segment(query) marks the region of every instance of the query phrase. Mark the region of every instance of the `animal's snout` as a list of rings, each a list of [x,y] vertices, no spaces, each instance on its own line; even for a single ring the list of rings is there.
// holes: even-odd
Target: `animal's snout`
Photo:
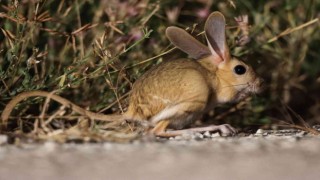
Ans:
[[[260,78],[256,78],[255,82],[254,83],[255,89],[257,94],[258,93],[259,93],[265,89],[265,83],[264,79]]]

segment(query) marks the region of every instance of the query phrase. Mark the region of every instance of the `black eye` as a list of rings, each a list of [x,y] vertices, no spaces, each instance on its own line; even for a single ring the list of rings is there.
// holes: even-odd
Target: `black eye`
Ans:
[[[246,68],[242,65],[238,65],[234,67],[234,72],[238,75],[242,75],[246,73]]]

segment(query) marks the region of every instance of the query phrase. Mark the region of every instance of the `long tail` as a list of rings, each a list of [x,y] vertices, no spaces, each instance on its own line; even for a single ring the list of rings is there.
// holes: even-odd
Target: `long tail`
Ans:
[[[89,117],[91,119],[95,120],[108,121],[112,122],[113,121],[117,121],[124,120],[124,116],[122,115],[108,115],[97,113],[92,112],[84,109],[68,100],[62,97],[49,92],[43,91],[30,91],[28,92],[24,92],[19,94],[12,99],[6,106],[1,115],[1,118],[4,125],[6,125],[8,121],[10,115],[16,105],[25,99],[29,98],[30,97],[46,97],[50,99],[52,99],[67,107],[69,107],[74,111],[80,114],[81,115]]]

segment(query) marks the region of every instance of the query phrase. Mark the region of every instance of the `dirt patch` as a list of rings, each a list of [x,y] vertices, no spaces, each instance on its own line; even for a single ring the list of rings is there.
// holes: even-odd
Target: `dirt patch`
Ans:
[[[19,146],[5,145],[0,146],[0,179],[291,179],[318,179],[320,175],[319,169],[320,161],[320,137],[307,135],[294,131],[294,133],[288,131],[289,135],[283,132],[278,135],[266,132],[246,137],[221,137],[186,139],[159,140],[158,142],[144,142],[138,141],[128,144],[103,143],[97,144],[59,144],[52,142],[47,142],[43,144],[23,144]]]

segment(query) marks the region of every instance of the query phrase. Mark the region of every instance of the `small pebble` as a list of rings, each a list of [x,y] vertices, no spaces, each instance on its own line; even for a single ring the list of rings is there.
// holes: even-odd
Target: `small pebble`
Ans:
[[[204,135],[200,133],[195,133],[194,135],[194,139],[198,139],[199,140],[204,138]]]
[[[210,138],[211,136],[211,135],[209,131],[206,131],[203,135],[205,136],[203,137]]]
[[[176,136],[175,135],[174,140],[182,140],[184,138],[181,136]]]
[[[0,135],[0,145],[5,144],[8,142],[8,136],[6,135]]]
[[[264,130],[262,129],[258,129],[255,134],[258,135],[262,135],[264,132]]]
[[[220,135],[217,131],[216,133],[211,134],[211,138],[221,137],[220,136]]]
[[[302,131],[297,133],[293,136],[298,137],[304,137],[307,133],[304,131]]]
[[[52,152],[53,151],[57,148],[57,144],[55,142],[51,141],[46,141],[43,146],[43,149],[47,150],[48,152]]]
[[[320,131],[320,125],[315,125],[311,127],[315,129],[319,131]]]

